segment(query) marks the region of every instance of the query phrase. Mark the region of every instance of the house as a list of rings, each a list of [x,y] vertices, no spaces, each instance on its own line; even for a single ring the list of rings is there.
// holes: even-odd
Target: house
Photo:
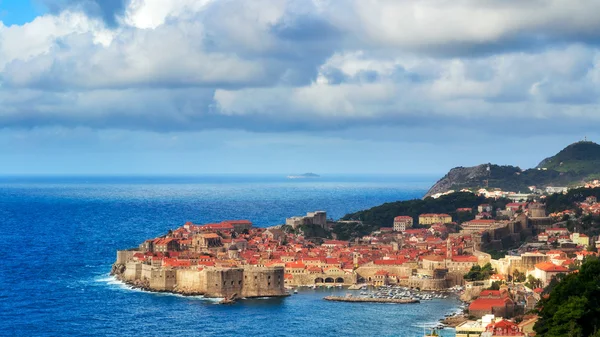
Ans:
[[[380,270],[376,272],[373,278],[373,282],[375,286],[384,286],[388,284],[388,278],[389,274],[387,271],[383,270]]]
[[[588,236],[584,234],[580,233],[572,233],[570,237],[571,241],[579,246],[587,247],[590,243],[590,240]]]
[[[450,215],[446,214],[441,214],[425,213],[427,214],[423,214],[419,215],[419,224],[422,225],[431,225],[437,223],[450,223],[452,222],[452,218]]]
[[[485,212],[489,213],[492,212],[492,206],[488,204],[482,204],[478,206],[478,212],[481,213]]]
[[[232,226],[234,231],[238,233],[241,233],[245,231],[249,231],[252,227],[252,222],[248,220],[229,220],[227,221],[223,221],[222,224],[228,224]]]
[[[263,234],[265,236],[270,240],[276,241],[280,241],[281,242],[285,236],[285,234],[281,229],[273,228],[269,228],[271,229],[267,229]]]
[[[490,337],[491,336],[525,336],[525,334],[521,332],[517,324],[507,320],[503,320],[497,321],[489,324],[486,328],[486,332],[491,333]]]
[[[157,252],[162,252],[162,253],[170,251],[177,251],[179,248],[178,240],[177,239],[169,238],[161,238],[154,241],[154,250]]]
[[[591,205],[596,203],[597,202],[597,198],[594,196],[588,196],[586,199],[586,203],[590,204]]]
[[[510,298],[505,290],[497,291],[485,290],[480,293],[480,296],[469,305],[469,314],[479,318],[485,315],[493,314],[494,316],[499,317],[509,318],[514,315],[515,307],[514,301]]]
[[[542,262],[535,265],[535,268],[533,272],[533,276],[538,279],[541,280],[544,286],[547,286],[555,275],[569,273],[569,269],[563,266],[556,265],[551,262]]]
[[[413,225],[413,218],[409,216],[398,216],[394,218],[393,227],[394,231],[404,232],[407,228],[411,228]]]

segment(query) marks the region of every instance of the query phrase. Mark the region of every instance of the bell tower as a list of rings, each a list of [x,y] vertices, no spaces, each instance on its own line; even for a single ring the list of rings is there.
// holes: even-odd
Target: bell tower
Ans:
[[[451,259],[452,257],[452,243],[450,237],[448,237],[447,241],[447,245],[446,250],[447,248],[447,253],[446,255],[447,259]]]

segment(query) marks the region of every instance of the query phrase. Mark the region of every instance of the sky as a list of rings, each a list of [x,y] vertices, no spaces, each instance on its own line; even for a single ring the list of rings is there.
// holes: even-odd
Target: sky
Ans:
[[[486,163],[509,164],[529,168],[573,142],[585,139],[600,141],[600,0],[418,0],[0,0],[0,174],[130,174],[293,173],[443,174],[453,167]]]

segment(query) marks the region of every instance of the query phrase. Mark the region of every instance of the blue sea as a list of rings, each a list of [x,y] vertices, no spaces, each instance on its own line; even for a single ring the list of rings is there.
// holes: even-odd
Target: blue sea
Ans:
[[[337,219],[347,213],[394,201],[421,197],[437,178],[428,176],[325,176],[317,179],[289,180],[282,176],[212,176],[191,177],[0,177],[0,335],[15,336],[340,336],[422,336],[424,327],[432,326],[447,313],[455,310],[459,302],[455,299],[437,300],[411,305],[343,303],[325,302],[322,298],[333,293],[345,295],[346,290],[304,290],[287,298],[244,300],[230,306],[224,306],[203,298],[151,293],[131,289],[108,276],[117,249],[136,246],[145,239],[160,235],[189,221],[204,223],[232,219],[249,219],[257,226],[270,226],[283,223],[287,217],[317,210],[326,210],[329,217]],[[453,331],[445,329],[443,335],[452,337]]]

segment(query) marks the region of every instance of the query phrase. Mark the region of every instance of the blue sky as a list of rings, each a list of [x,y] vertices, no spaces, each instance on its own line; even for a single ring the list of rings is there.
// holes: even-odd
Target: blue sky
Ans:
[[[15,24],[20,25],[28,22],[34,19],[45,11],[43,7],[30,1],[24,0],[0,0],[0,19],[7,26]]]
[[[0,0],[0,174],[143,174],[246,173],[421,173],[442,174],[452,167],[491,162],[531,167],[569,144],[585,138],[600,142],[600,19],[600,0],[548,0],[533,2],[510,0],[417,1],[373,0],[44,0],[28,1]]]

